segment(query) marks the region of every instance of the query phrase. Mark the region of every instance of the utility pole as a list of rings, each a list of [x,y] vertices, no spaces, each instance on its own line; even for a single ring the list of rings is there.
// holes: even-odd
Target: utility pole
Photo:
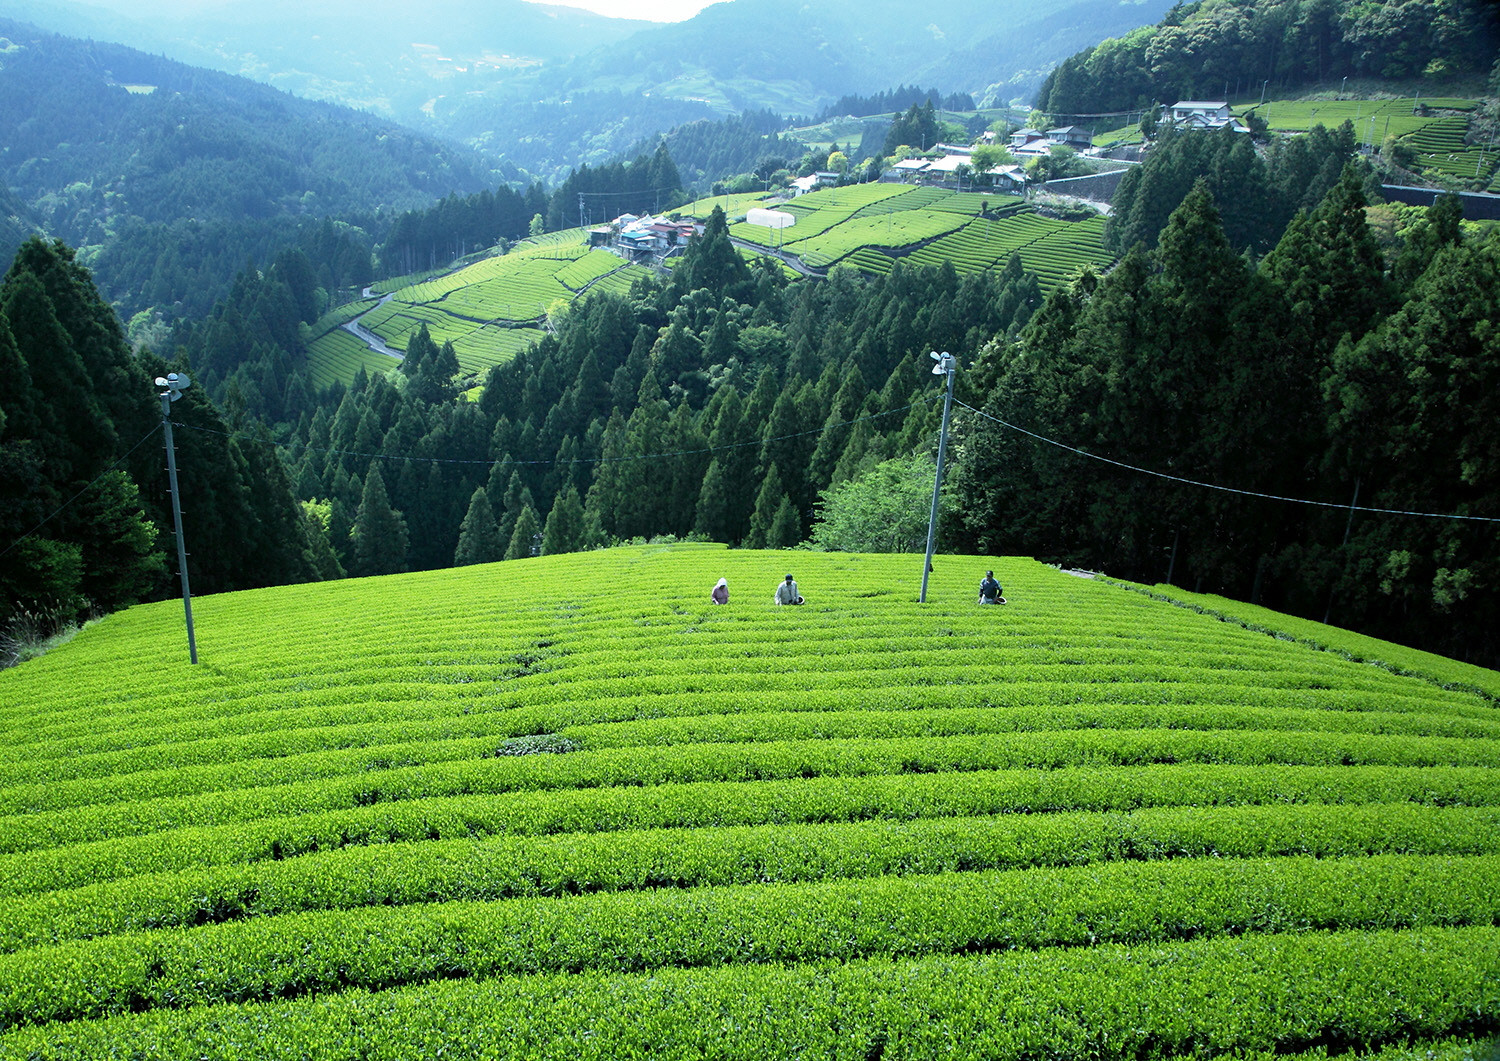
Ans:
[[[936,363],[931,371],[935,375],[947,375],[947,381],[934,487],[929,520],[924,567],[919,598],[919,603],[925,603],[935,541],[936,524],[938,516],[940,492],[944,467],[956,370],[956,358],[949,353],[932,351],[929,355]]]
[[[191,664],[198,664],[191,604],[191,597],[182,524],[173,432],[170,417],[170,405],[181,397],[181,392],[192,384],[187,374],[173,372],[164,377],[157,377],[154,382],[159,387],[164,388],[159,395],[162,403],[163,422],[179,569],[185,615],[186,628]]]
[[[1349,514],[1341,547],[1341,551],[1345,551],[1352,529],[1352,524],[1359,497],[1361,482],[1360,477],[1356,477],[1352,499],[1349,508]],[[1324,625],[1329,623],[1337,589],[1336,583],[1330,590],[1330,596],[1323,620]],[[1347,557],[1344,557],[1344,563],[1347,568]]]

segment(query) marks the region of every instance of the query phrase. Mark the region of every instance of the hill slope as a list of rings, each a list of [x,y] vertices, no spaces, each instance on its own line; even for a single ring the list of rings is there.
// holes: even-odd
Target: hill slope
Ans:
[[[167,295],[200,301],[184,309],[206,315],[217,289],[210,283],[185,284],[179,274],[190,269],[211,274],[225,286],[250,258],[264,260],[302,224],[312,228],[324,216],[353,220],[429,204],[450,193],[477,192],[504,175],[471,152],[352,110],[296,98],[248,80],[199,69],[116,45],[59,37],[0,17],[0,108],[0,185],[8,186],[43,231],[81,249],[91,264],[98,260],[100,281],[127,316]]]
[[[0,676],[0,1056],[483,1057],[1087,1056],[1103,1058],[1423,1043],[1454,1034],[1472,1050],[1500,1021],[1500,721],[1492,699],[1364,665],[1031,562],[939,557],[926,607],[913,604],[920,564],[911,556],[730,552],[714,546],[649,546],[448,571],[201,598],[197,610],[201,666],[186,665],[179,608],[163,603],[115,615],[55,653]],[[970,603],[981,567],[994,563],[1012,603],[982,610]],[[790,562],[810,606],[778,610],[768,596]],[[717,577],[729,578],[730,606],[706,604]]]

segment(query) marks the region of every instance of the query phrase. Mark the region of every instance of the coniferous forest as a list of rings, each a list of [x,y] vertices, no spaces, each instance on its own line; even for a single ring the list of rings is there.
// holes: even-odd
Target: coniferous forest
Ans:
[[[417,331],[398,370],[320,389],[310,382],[306,333],[338,288],[445,260],[536,227],[575,225],[580,196],[606,195],[645,211],[681,201],[683,180],[666,142],[628,162],[578,168],[560,188],[484,191],[390,217],[378,249],[363,228],[324,219],[290,243],[269,241],[202,316],[187,315],[134,350],[93,275],[65,241],[31,237],[0,282],[0,608],[73,618],[176,592],[155,376],[175,368],[196,380],[172,408],[195,593],[505,560],[670,534],[765,549],[850,539],[826,531],[829,494],[893,483],[935,454],[942,401],[927,352],[950,351],[960,363],[940,549],[1013,554],[1236,597],[1494,666],[1500,658],[1500,398],[1500,234],[1464,223],[1454,197],[1426,210],[1386,206],[1348,125],[1257,148],[1235,133],[1172,133],[1123,181],[1106,234],[1121,260],[1045,293],[1017,259],[990,273],[896,266],[884,277],[835,268],[826,280],[793,280],[775,261],[743,259],[717,210],[670,273],[573,302],[536,346],[478,379],[462,376],[453,348]]]
[[[1224,99],[1263,89],[1278,95],[1291,88],[1345,77],[1398,79],[1487,73],[1493,64],[1500,31],[1493,6],[1471,0],[1436,0],[1376,3],[1345,3],[1338,0],[1223,0],[1213,3],[1178,3],[1158,25],[1143,27],[1075,54],[1053,68],[1037,94],[1037,107],[1057,116],[1146,108],[1183,99]]]

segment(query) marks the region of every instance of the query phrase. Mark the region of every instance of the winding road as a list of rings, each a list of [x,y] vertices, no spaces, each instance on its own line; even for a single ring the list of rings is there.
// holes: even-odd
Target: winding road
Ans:
[[[378,335],[360,323],[361,319],[366,314],[362,314],[341,325],[343,329],[349,332],[375,352],[391,357],[399,361],[405,359],[402,353],[386,345]],[[388,293],[382,297],[377,305],[382,305],[391,299],[392,295]],[[373,307],[365,313],[373,311]],[[365,292],[368,296],[368,287]]]

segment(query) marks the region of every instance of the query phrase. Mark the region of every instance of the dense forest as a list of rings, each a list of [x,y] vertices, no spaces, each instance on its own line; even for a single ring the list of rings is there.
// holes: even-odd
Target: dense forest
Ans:
[[[163,466],[160,401],[151,380],[168,367],[151,353],[133,355],[114,313],[101,299],[88,272],[64,244],[32,238],[20,248],[0,285],[0,438],[0,605],[7,618],[25,610],[58,622],[112,609],[171,591],[163,543],[172,523]],[[184,518],[192,540],[191,574],[195,591],[206,592],[303,580],[318,575],[303,519],[264,427],[238,417],[224,419],[201,387],[187,389],[171,415],[193,442],[178,445],[177,460],[184,488]]]
[[[925,352],[948,349],[964,364],[942,548],[1032,554],[1148,581],[1171,579],[1485,661],[1496,658],[1493,525],[1448,516],[1500,518],[1499,360],[1490,323],[1500,311],[1500,243],[1463,228],[1454,200],[1411,212],[1378,244],[1367,221],[1366,171],[1350,163],[1311,212],[1297,212],[1264,257],[1247,257],[1230,237],[1208,180],[1195,182],[1147,249],[1144,239],[1106,276],[1086,275],[1046,298],[1015,260],[998,274],[898,268],[878,279],[838,269],[823,283],[792,283],[769,261],[748,266],[733,249],[718,211],[668,280],[639,282],[628,297],[597,295],[576,304],[534,350],[490,372],[477,402],[458,399],[453,351],[417,333],[400,372],[314,393],[303,378],[297,324],[316,312],[317,277],[305,255],[288,251],[264,271],[245,274],[209,322],[178,331],[174,364],[203,378],[173,413],[185,483],[214,483],[186,509],[196,584],[207,590],[302,578],[381,573],[576,549],[639,536],[691,534],[748,546],[789,547],[813,535],[829,494],[932,450],[941,406]],[[13,538],[123,456],[113,507],[130,574],[92,582],[96,514],[77,506],[22,544],[27,563],[6,565],[9,606],[112,605],[161,587],[164,571],[140,523],[163,529],[159,462],[137,446],[152,434],[154,357],[131,358],[110,315],[65,247],[32,241],[5,278],[6,358],[22,378],[83,380],[65,398],[92,415],[62,417],[63,388],[6,391],[4,439]],[[1305,160],[1315,173],[1348,150],[1335,132],[1311,140],[1327,157]],[[1104,465],[1001,425],[1005,423],[1118,463]],[[47,277],[66,277],[61,293],[41,298]],[[69,432],[106,429],[107,437],[75,441]]]
[[[1297,215],[1270,253],[1251,263],[1230,244],[1206,181],[1196,183],[1149,252],[1138,246],[1106,277],[1087,276],[1049,299],[1018,342],[987,347],[972,373],[980,415],[967,424],[956,480],[966,500],[957,539],[986,551],[1023,552],[1126,576],[1212,590],[1495,665],[1500,647],[1495,520],[1500,520],[1500,435],[1496,432],[1500,358],[1491,323],[1500,309],[1500,233],[1465,234],[1456,198],[1447,197],[1409,228],[1394,255],[1383,255],[1368,226],[1362,177],[1352,165],[1314,211]],[[1106,464],[999,426],[1016,423],[1051,440],[1119,463]]]
[[[969,93],[956,92],[944,94],[935,88],[922,89],[915,86],[900,85],[896,88],[869,95],[845,95],[819,113],[818,120],[847,115],[859,117],[893,113],[905,110],[911,106],[928,104],[941,109],[960,111],[975,110],[975,102]]]
[[[1389,80],[1444,79],[1488,73],[1500,46],[1500,24],[1493,6],[1478,0],[1390,0],[1356,3],[1349,0],[1198,0],[1176,5],[1161,22],[1100,43],[1066,59],[1051,72],[1037,94],[1036,107],[1056,117],[1138,110],[1183,99],[1230,99],[1267,87],[1275,96],[1308,84],[1355,76]]]
[[[700,121],[677,126],[660,139],[675,162],[685,186],[707,193],[716,181],[729,176],[750,173],[764,177],[795,162],[807,149],[807,144],[784,132],[787,121],[770,111],[748,111],[739,115],[715,121]],[[648,149],[643,144],[636,153],[643,153]]]
[[[1225,235],[1234,249],[1261,255],[1272,248],[1297,211],[1312,211],[1340,178],[1357,149],[1353,126],[1347,122],[1333,131],[1319,125],[1303,136],[1276,139],[1264,152],[1258,152],[1248,137],[1227,128],[1213,134],[1165,132],[1143,164],[1126,171],[1112,200],[1105,241],[1116,251],[1122,253],[1138,244],[1153,247],[1170,214],[1199,180],[1205,181],[1218,206]],[[1379,183],[1368,163],[1359,163],[1368,195],[1375,195]]]

